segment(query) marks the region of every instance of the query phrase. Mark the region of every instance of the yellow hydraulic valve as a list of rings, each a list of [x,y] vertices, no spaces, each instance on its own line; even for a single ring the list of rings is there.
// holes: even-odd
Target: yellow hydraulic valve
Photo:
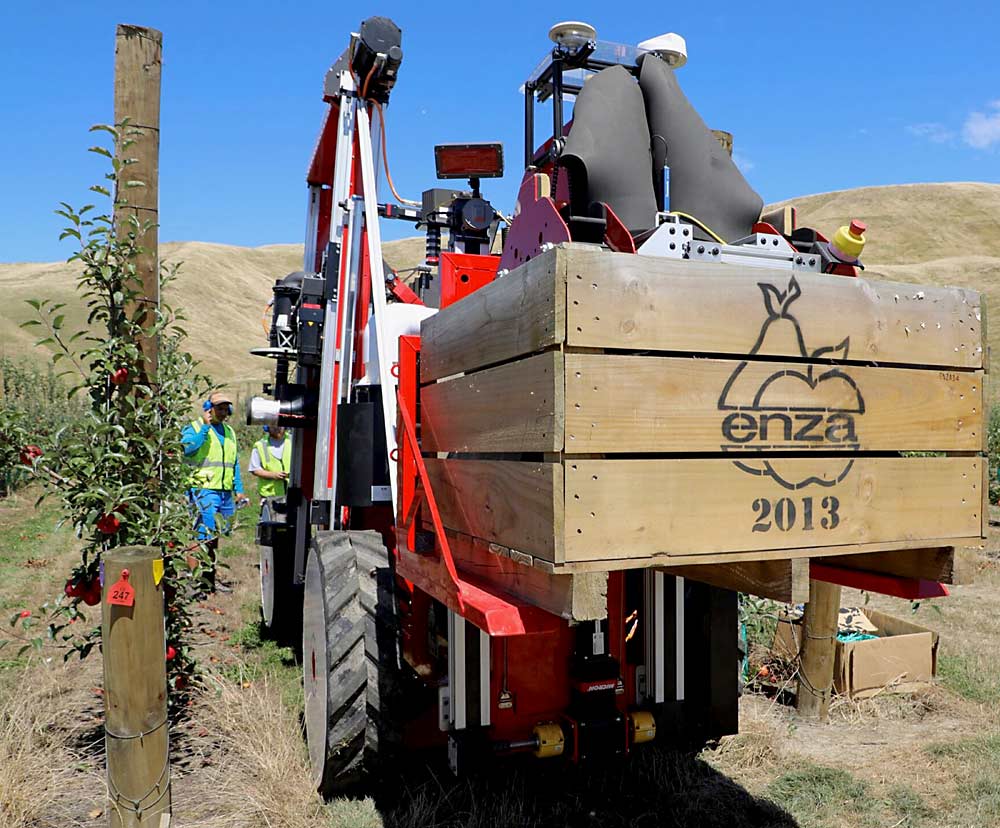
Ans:
[[[548,758],[562,755],[564,750],[565,738],[561,727],[558,723],[549,722],[536,725],[533,730],[533,735],[536,741],[536,746],[533,752],[537,758]]]
[[[631,711],[629,717],[631,732],[631,740],[632,744],[639,744],[651,741],[655,738],[656,730],[656,724],[654,716],[651,712],[642,710]]]
[[[855,219],[851,221],[849,226],[841,226],[836,232],[830,246],[830,252],[839,259],[844,262],[853,264],[857,262],[864,248],[866,240],[864,234],[867,228],[863,222]]]

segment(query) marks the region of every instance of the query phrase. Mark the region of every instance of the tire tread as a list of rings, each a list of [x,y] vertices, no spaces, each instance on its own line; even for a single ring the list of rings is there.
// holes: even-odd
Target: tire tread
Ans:
[[[327,712],[326,755],[319,788],[324,795],[331,795],[359,782],[367,766],[395,740],[395,725],[387,709],[392,700],[398,675],[398,659],[394,595],[383,588],[395,582],[388,555],[378,532],[344,531],[318,533],[314,549],[321,571],[326,629],[327,663],[329,667]]]

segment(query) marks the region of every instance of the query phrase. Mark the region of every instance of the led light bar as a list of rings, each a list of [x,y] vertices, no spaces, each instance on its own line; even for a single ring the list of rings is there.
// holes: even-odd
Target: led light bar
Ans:
[[[491,143],[459,144],[446,144],[436,145],[434,149],[437,175],[438,179],[473,178],[486,178],[503,177],[503,148],[500,142]]]

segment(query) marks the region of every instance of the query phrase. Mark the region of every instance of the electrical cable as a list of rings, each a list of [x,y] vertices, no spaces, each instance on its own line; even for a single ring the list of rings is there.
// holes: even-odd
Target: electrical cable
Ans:
[[[669,214],[678,216],[686,219],[694,223],[713,238],[717,242],[721,244],[728,244],[725,240],[703,222],[697,218],[689,214],[678,211],[670,211]]]
[[[381,104],[377,101],[372,101],[377,111],[379,116],[383,163],[386,174],[386,178],[390,189],[395,199],[401,204],[417,207],[421,207],[423,203],[407,199],[401,197],[396,190],[390,172],[387,155],[387,146],[384,113]]]
[[[273,299],[265,305],[261,320],[263,330],[266,337],[270,337],[270,327],[268,323],[268,315],[273,303]]]
[[[367,92],[370,81],[378,65],[378,61],[375,61],[367,74],[363,85],[360,91],[361,99],[366,100],[367,98]]]

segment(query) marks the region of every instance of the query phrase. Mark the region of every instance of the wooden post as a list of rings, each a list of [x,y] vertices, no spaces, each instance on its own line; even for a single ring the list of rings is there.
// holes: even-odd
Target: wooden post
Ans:
[[[803,618],[799,681],[796,707],[801,715],[816,718],[823,722],[827,719],[832,691],[836,639],[841,598],[841,586],[810,579],[809,598]]]
[[[128,25],[118,25],[116,35],[114,115],[116,125],[128,118],[127,130],[138,130],[142,133],[129,136],[135,142],[123,155],[135,162],[121,168],[115,192],[115,225],[119,233],[127,232],[125,223],[134,215],[142,225],[148,222],[152,224],[138,239],[143,251],[135,261],[137,277],[141,283],[141,297],[126,310],[130,316],[142,311],[141,323],[145,329],[155,324],[155,310],[159,305],[158,213],[158,175],[162,33],[154,29]],[[145,363],[139,373],[142,383],[155,383],[158,360],[156,337],[143,337],[138,344]],[[141,181],[145,186],[128,188],[123,185],[127,181]]]
[[[104,659],[104,692],[107,764],[109,799],[108,815],[110,828],[133,828],[168,825],[171,811],[170,775],[168,757],[167,690],[163,613],[164,605],[162,586],[154,581],[154,562],[162,557],[155,547],[122,547],[105,552],[103,562],[104,570],[102,643]],[[115,585],[122,579],[123,569],[128,571],[128,583],[135,590],[132,606],[111,604]]]

